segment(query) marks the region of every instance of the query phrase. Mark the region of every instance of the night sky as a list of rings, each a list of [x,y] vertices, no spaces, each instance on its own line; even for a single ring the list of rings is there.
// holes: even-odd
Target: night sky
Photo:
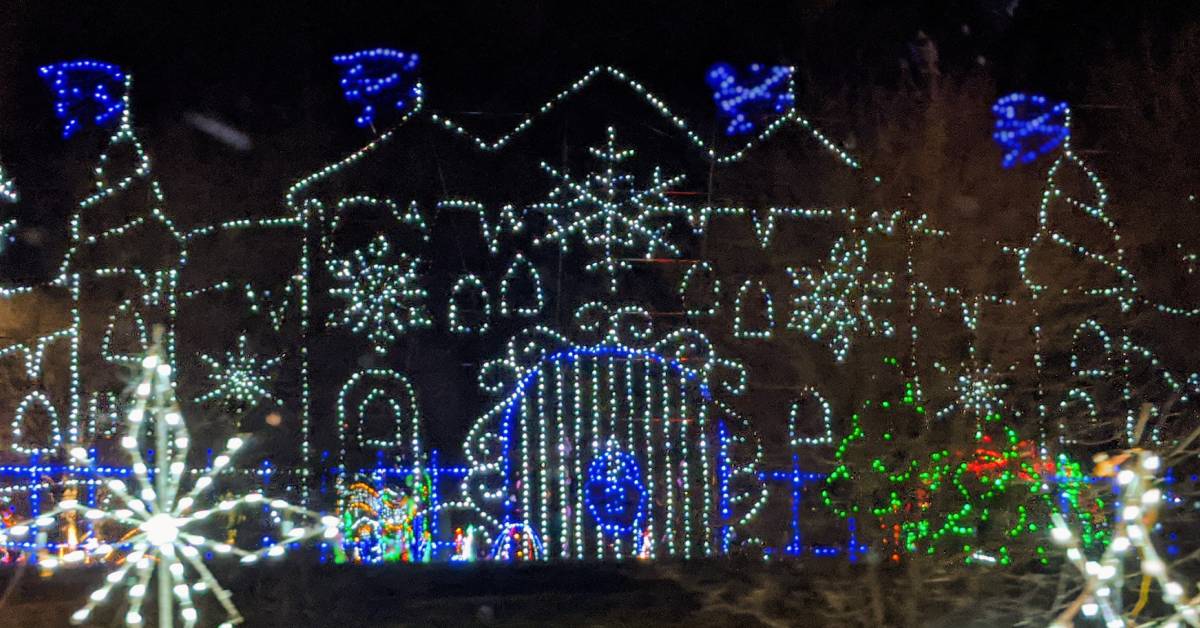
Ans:
[[[944,73],[972,67],[981,55],[1000,88],[1043,89],[1066,100],[1084,93],[1093,74],[1085,70],[1096,56],[1131,45],[1139,37],[1155,40],[1179,27],[1193,2],[1172,3],[1169,11],[1130,2],[1013,2],[1005,0],[944,0],[915,3],[843,1],[736,3],[452,3],[337,3],[339,7],[304,8],[302,3],[257,3],[265,6],[181,6],[177,3],[90,3],[7,0],[0,23],[0,155],[20,182],[25,201],[19,210],[26,225],[61,226],[75,190],[60,183],[74,174],[66,165],[86,154],[61,143],[48,92],[35,72],[41,64],[82,57],[113,61],[134,75],[137,122],[154,153],[177,216],[247,216],[278,200],[293,179],[363,142],[366,131],[352,127],[353,110],[341,100],[330,55],[377,46],[420,52],[429,109],[453,113],[472,122],[508,124],[594,64],[610,63],[629,71],[698,122],[712,119],[703,72],[714,60],[787,62],[801,66],[800,103],[844,89],[896,82],[899,64],[920,29],[938,41]],[[216,118],[249,135],[254,148],[240,153],[193,129],[184,119],[191,112]],[[47,271],[36,266],[37,256],[24,255],[6,270],[13,276],[35,277]]]

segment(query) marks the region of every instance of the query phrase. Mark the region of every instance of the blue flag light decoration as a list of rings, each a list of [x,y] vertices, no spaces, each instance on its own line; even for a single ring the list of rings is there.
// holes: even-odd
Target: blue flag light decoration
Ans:
[[[726,63],[717,63],[709,69],[707,79],[708,85],[714,89],[713,96],[722,117],[729,119],[725,134],[732,136],[751,133],[762,118],[769,115],[786,113],[794,106],[794,95],[791,80],[793,69],[789,66],[768,66],[756,63],[749,65],[746,71],[740,75],[732,66]]]
[[[1066,102],[1053,103],[1045,96],[1016,92],[998,99],[992,109],[996,119],[993,137],[1006,151],[1002,161],[1003,168],[1010,168],[1016,165],[1028,163],[1064,144],[1069,136],[1068,114],[1069,108]]]
[[[91,60],[74,60],[40,67],[39,73],[54,92],[56,116],[63,122],[63,137],[68,138],[83,128],[89,119],[98,126],[105,126],[119,119],[125,107],[124,93],[127,88],[127,76],[117,65]]]
[[[356,124],[360,127],[371,127],[380,108],[392,106],[401,111],[415,107],[422,97],[422,88],[417,72],[419,65],[419,56],[415,53],[407,53],[385,48],[380,48],[333,56],[333,61],[343,73],[340,82],[346,101],[362,106],[361,112],[356,118]]]

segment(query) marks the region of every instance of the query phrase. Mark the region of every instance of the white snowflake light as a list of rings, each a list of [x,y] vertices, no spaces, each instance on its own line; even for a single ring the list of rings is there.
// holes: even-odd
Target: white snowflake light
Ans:
[[[859,332],[875,335],[892,336],[895,327],[887,319],[878,319],[871,309],[872,305],[891,302],[888,294],[893,287],[894,279],[889,273],[877,273],[869,276],[865,270],[868,254],[866,239],[841,238],[833,245],[823,274],[809,269],[786,269],[798,293],[793,300],[793,311],[787,327],[805,332],[814,340],[826,342],[839,362],[844,360],[851,344],[851,337]]]
[[[589,272],[603,271],[608,275],[610,292],[617,292],[617,272],[630,268],[626,256],[640,254],[649,259],[660,252],[678,256],[681,252],[668,238],[663,218],[687,215],[687,210],[671,201],[666,194],[668,190],[682,181],[685,176],[679,175],[664,179],[658,167],[654,170],[650,184],[638,189],[634,176],[617,170],[618,166],[634,155],[633,149],[618,149],[615,128],[608,127],[606,147],[590,147],[589,151],[603,166],[603,170],[575,179],[543,162],[540,167],[562,183],[551,192],[547,201],[533,207],[549,213],[550,229],[540,240],[557,242],[565,252],[573,236],[581,236],[585,244],[599,258],[586,266]]]
[[[222,400],[245,407],[254,405],[261,401],[272,397],[270,391],[271,371],[282,360],[279,356],[264,360],[247,351],[247,337],[243,334],[239,339],[237,352],[227,352],[223,361],[205,354],[199,356],[209,369],[208,378],[214,387],[206,393],[197,397],[195,401],[202,403],[213,400]]]
[[[331,295],[348,301],[340,316],[331,313],[331,321],[346,327],[356,334],[366,334],[377,354],[384,355],[395,340],[409,330],[432,326],[432,321],[425,309],[426,290],[420,286],[420,258],[412,258],[400,251],[396,255],[396,262],[389,262],[391,247],[386,237],[381,235],[363,249],[354,251],[350,258],[330,261],[330,271],[340,286],[330,290]]]

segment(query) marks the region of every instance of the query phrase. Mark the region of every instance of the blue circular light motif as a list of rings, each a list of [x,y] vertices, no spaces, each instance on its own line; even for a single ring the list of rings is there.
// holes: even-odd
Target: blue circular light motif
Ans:
[[[611,441],[592,461],[588,470],[588,479],[584,489],[587,506],[597,525],[606,532],[624,534],[640,529],[644,518],[646,495],[637,459]]]
[[[1021,93],[1012,93],[999,99],[992,108],[996,121],[993,139],[1005,149],[1002,166],[1009,169],[1015,165],[1029,163],[1069,141],[1069,126],[1068,121],[1069,107],[1066,102],[1052,103],[1046,96]]]

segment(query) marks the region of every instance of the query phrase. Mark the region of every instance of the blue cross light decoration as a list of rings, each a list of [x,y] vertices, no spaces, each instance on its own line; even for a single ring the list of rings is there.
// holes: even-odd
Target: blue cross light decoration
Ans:
[[[640,530],[644,516],[646,496],[637,459],[611,440],[602,452],[593,459],[588,470],[588,478],[585,487],[585,498],[589,511],[599,527],[607,533],[626,534]]]
[[[765,116],[787,113],[794,106],[794,95],[791,82],[793,68],[786,66],[767,66],[757,63],[749,65],[745,72],[740,75],[732,66],[726,63],[717,63],[708,70],[707,82],[713,90],[713,96],[722,117],[728,119],[726,134],[732,136],[750,133]]]
[[[125,94],[127,86],[127,76],[119,67],[113,64],[91,60],[75,60],[40,67],[39,73],[54,92],[56,116],[63,122],[63,137],[68,138],[83,127],[89,120],[98,126],[105,126],[118,119],[125,109]]]
[[[1028,163],[1064,144],[1069,140],[1069,108],[1066,102],[1052,103],[1046,96],[1018,93],[1008,94],[996,101],[992,109],[996,119],[993,137],[1005,150],[1002,162],[1003,168],[1010,168],[1015,165]]]
[[[401,111],[416,108],[422,96],[422,88],[417,71],[420,57],[415,53],[407,53],[389,49],[380,48],[333,56],[333,61],[339,68],[342,74],[340,84],[347,102],[361,106],[361,112],[356,118],[356,124],[360,127],[371,127],[380,108],[392,106]]]

